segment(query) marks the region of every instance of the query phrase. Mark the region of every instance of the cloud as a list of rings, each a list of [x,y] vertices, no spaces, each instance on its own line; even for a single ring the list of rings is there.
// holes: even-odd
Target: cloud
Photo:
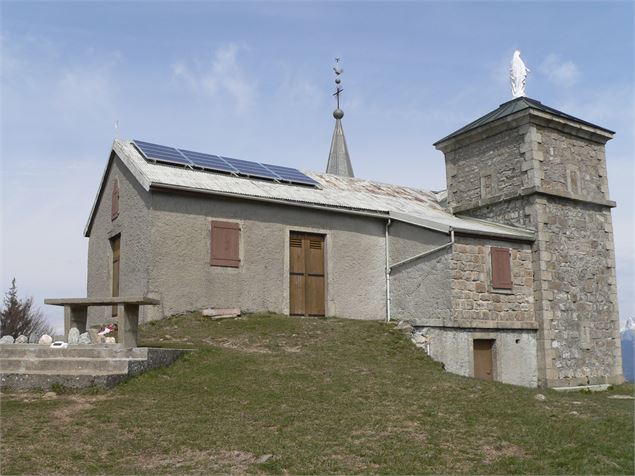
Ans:
[[[562,60],[557,54],[550,54],[539,67],[539,72],[547,76],[548,79],[555,84],[562,87],[569,87],[575,84],[578,80],[580,76],[580,71],[576,64],[570,60]]]
[[[218,99],[225,95],[229,96],[237,110],[242,112],[250,107],[255,99],[256,87],[255,81],[250,80],[238,60],[238,52],[244,48],[234,43],[230,43],[219,47],[213,52],[211,61],[203,62],[197,60],[188,62],[184,61],[178,61],[172,65],[172,75],[174,80],[185,82],[192,92],[211,98]]]

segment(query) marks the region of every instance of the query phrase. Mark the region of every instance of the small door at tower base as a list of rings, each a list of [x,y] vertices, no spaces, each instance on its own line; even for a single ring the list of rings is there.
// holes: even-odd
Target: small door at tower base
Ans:
[[[474,365],[474,377],[485,380],[494,380],[494,366],[493,351],[495,340],[493,339],[473,339]]]

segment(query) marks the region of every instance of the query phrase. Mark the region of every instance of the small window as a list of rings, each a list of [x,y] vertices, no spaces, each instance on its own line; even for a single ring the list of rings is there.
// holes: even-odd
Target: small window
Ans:
[[[567,171],[568,173],[568,184],[569,192],[576,194],[580,194],[580,188],[579,173],[576,169],[571,169]]]
[[[492,287],[496,289],[503,289],[512,290],[511,258],[511,250],[507,248],[501,248],[493,247],[490,249],[491,259],[491,269]]]
[[[240,243],[240,224],[233,222],[211,221],[211,258],[210,263],[212,266],[233,267],[237,268],[240,264],[239,241]]]
[[[113,182],[112,186],[111,209],[111,220],[114,221],[118,217],[119,213],[119,184],[117,178]]]
[[[492,175],[484,175],[482,176],[481,177],[481,194],[482,198],[492,197],[491,196],[493,195],[493,190]]]

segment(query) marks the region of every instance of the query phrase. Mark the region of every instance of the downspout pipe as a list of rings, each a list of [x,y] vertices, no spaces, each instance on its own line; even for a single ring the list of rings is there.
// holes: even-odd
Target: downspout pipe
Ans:
[[[388,219],[385,228],[385,232],[386,236],[385,240],[386,252],[386,321],[390,323],[391,315],[390,279],[391,272],[396,268],[442,250],[451,246],[455,243],[454,229],[450,228],[449,232],[450,236],[450,241],[432,249],[401,261],[392,265],[389,264],[389,227],[391,223],[391,219]]]
[[[386,322],[390,322],[391,316],[391,302],[390,283],[390,279],[389,238],[389,228],[392,223],[392,219],[388,218],[385,225],[385,259],[386,299]]]

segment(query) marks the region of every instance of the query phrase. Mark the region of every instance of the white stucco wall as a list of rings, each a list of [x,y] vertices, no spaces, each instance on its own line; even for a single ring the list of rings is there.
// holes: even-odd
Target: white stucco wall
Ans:
[[[474,377],[473,339],[495,339],[493,352],[494,366],[494,379],[500,382],[529,387],[537,387],[537,359],[536,332],[532,330],[477,330],[428,327],[417,330],[429,338],[429,355],[434,359],[443,363],[447,371],[465,376]]]
[[[107,297],[112,295],[112,252],[110,239],[121,233],[120,251],[121,255],[119,291],[120,296],[142,295],[148,292],[148,279],[150,215],[149,211],[151,196],[138,183],[116,156],[106,177],[104,190],[98,202],[89,237],[87,280],[87,297]],[[110,307],[89,308],[89,325],[111,322],[112,311]],[[116,178],[119,182],[119,216],[113,221],[111,217],[112,184]],[[142,313],[147,311],[142,306]]]
[[[239,307],[245,311],[266,311],[289,313],[289,235],[291,231],[310,232],[325,235],[325,256],[327,289],[326,314],[359,319],[383,319],[385,315],[385,275],[384,220],[247,200],[230,199],[221,197],[156,192],[152,194],[149,292],[162,300],[162,308],[155,310],[151,318],[210,307]],[[210,266],[210,220],[224,220],[240,222],[241,238],[240,244],[241,262],[239,269]]]

